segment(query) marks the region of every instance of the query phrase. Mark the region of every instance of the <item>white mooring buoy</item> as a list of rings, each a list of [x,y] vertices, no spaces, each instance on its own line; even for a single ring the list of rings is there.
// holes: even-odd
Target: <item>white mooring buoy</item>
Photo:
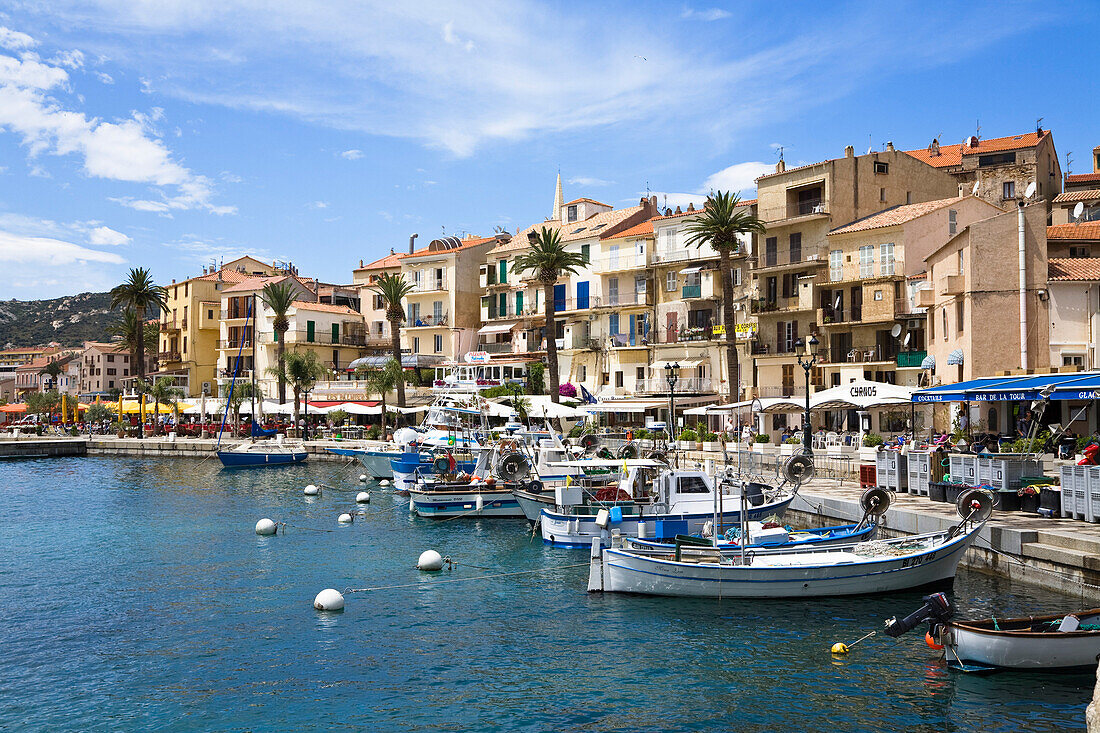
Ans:
[[[257,535],[266,536],[275,535],[277,531],[277,524],[268,518],[263,518],[256,523],[255,532]]]
[[[420,571],[438,571],[442,569],[443,565],[443,558],[436,550],[427,550],[420,555],[416,566]]]
[[[370,503],[370,492],[362,491],[357,494],[356,498],[356,502],[362,504],[366,504]]]
[[[313,605],[316,610],[335,612],[342,611],[345,605],[344,596],[337,590],[329,588],[321,591],[315,598]]]
[[[360,474],[359,478],[359,482],[364,483],[368,480],[368,477],[364,474]]]
[[[338,518],[338,522],[344,524],[349,524],[353,522],[353,516],[349,513],[341,513]]]
[[[308,484],[304,489],[304,494],[307,496],[316,496],[320,494],[320,488],[313,484]]]
[[[388,486],[392,483],[387,479],[383,479],[379,481],[379,485],[384,487]]]

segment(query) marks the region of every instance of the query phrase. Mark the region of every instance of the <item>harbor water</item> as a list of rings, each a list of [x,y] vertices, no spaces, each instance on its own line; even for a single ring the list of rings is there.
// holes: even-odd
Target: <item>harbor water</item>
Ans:
[[[895,641],[879,632],[841,659],[828,653],[834,641],[852,641],[921,605],[919,592],[867,598],[763,602],[666,599],[585,593],[588,552],[547,549],[522,520],[462,518],[439,522],[410,517],[407,500],[371,482],[372,503],[356,507],[359,467],[324,462],[261,470],[224,471],[215,461],[63,458],[0,463],[0,730],[287,730],[311,727],[406,731],[511,730],[521,731],[672,730],[1062,731],[1081,728],[1095,677],[1091,673],[963,675],[949,671],[923,641],[923,629]],[[1037,589],[961,570],[952,594],[964,617],[1075,610],[1077,602]],[[347,593],[344,613],[320,613],[311,608],[315,594],[327,588],[384,588]],[[434,549],[458,562],[450,571],[426,576],[413,567],[425,549]],[[262,516],[290,525],[276,537],[258,537],[252,528]],[[370,514],[339,526],[338,514],[359,508]],[[329,484],[319,498],[302,496],[307,483]]]

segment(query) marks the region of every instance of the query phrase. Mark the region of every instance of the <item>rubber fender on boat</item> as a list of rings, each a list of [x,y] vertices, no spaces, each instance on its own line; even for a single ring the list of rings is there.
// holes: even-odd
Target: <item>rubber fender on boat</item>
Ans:
[[[525,488],[530,493],[534,494],[538,494],[542,492],[544,488],[543,482],[537,480],[533,480],[528,482]]]

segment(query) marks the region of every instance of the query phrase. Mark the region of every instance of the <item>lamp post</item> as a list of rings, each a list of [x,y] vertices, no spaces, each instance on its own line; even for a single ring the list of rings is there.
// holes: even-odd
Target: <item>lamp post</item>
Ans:
[[[677,383],[680,367],[678,362],[665,363],[665,374],[669,389],[669,419],[668,432],[670,444],[674,439],[675,418],[674,407],[674,397],[675,387]]]
[[[812,333],[804,342],[806,360],[804,361],[802,355],[797,356],[797,363],[805,370],[805,412],[803,422],[803,454],[812,456],[812,439],[810,397],[810,373],[817,361],[816,346],[820,343]]]
[[[308,440],[308,405],[310,390],[304,390],[303,414],[302,437],[303,441]]]

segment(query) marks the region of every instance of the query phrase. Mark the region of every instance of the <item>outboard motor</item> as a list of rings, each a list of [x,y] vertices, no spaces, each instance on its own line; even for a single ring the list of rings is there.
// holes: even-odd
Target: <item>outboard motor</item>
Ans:
[[[743,484],[743,489],[747,500],[750,505],[755,507],[764,504],[764,490],[769,487],[765,485],[757,482],[747,482]]]
[[[890,636],[896,638],[923,623],[928,622],[934,624],[947,622],[953,617],[955,609],[944,593],[940,592],[922,598],[925,602],[923,606],[899,621],[896,617],[890,619],[885,622],[885,633]]]

